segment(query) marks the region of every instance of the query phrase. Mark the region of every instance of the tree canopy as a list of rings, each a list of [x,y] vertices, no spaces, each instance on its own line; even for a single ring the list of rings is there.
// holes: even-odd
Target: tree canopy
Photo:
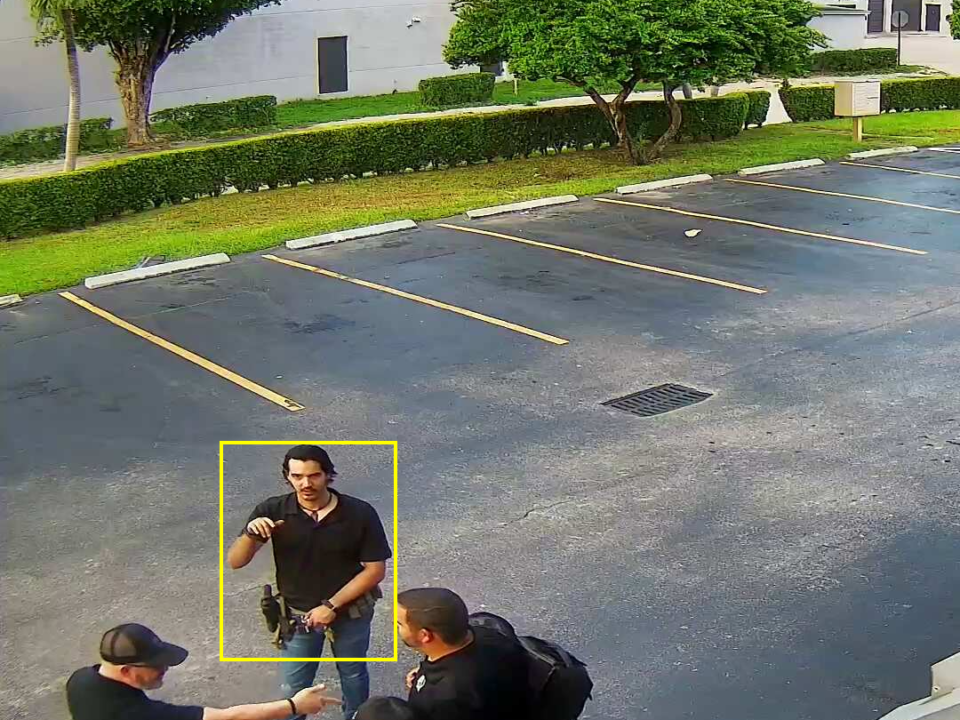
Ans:
[[[581,88],[594,100],[611,123],[620,144],[635,160],[652,159],[677,132],[681,119],[680,110],[672,91],[684,83],[699,87],[749,79],[760,73],[796,74],[806,69],[811,48],[825,43],[822,35],[806,25],[818,12],[808,0],[535,0],[455,0],[453,7],[458,16],[444,51],[446,61],[455,67],[506,60],[513,74],[529,80],[544,78],[565,81]],[[639,81],[661,83],[671,119],[669,130],[641,155],[627,132],[622,106]],[[597,88],[617,84],[622,89],[610,102],[603,98]]]

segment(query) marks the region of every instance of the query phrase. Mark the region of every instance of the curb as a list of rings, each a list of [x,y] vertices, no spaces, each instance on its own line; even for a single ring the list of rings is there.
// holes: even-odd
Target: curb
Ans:
[[[890,155],[917,152],[918,148],[914,146],[903,146],[901,147],[889,148],[876,150],[857,152],[848,154],[845,158],[853,160],[858,159],[862,159]]]
[[[413,220],[406,219],[398,221],[368,226],[286,241],[285,248],[292,250],[296,250],[332,244],[354,239],[369,237],[409,229],[417,229],[417,225]]]
[[[767,165],[743,168],[738,171],[738,175],[743,176],[747,176],[783,170],[798,169],[824,165],[824,160],[817,158],[812,159],[802,160],[782,163]]]
[[[544,198],[529,201],[470,210],[466,212],[466,216],[471,219],[543,207],[570,203],[578,201],[577,196],[571,195]]]
[[[9,294],[11,295],[0,296],[0,308],[10,307],[11,306],[16,305],[22,302],[21,296],[17,294]]]
[[[88,289],[96,289],[128,282],[171,274],[230,262],[230,257],[223,253],[214,254],[159,264],[157,265],[86,278],[83,285]]]
[[[622,195],[685,185],[694,183],[710,181],[714,178],[708,174],[697,174],[699,175],[684,176],[656,181],[652,181],[633,185],[624,186],[616,188],[616,193]]]

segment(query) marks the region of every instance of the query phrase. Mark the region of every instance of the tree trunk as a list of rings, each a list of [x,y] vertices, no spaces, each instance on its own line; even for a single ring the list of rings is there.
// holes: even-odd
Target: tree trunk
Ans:
[[[125,116],[128,146],[133,147],[146,145],[154,139],[149,122],[149,115],[153,83],[157,67],[154,62],[153,55],[131,54],[113,54],[119,68],[116,75],[116,80]]]
[[[629,132],[624,104],[632,89],[632,84],[629,89],[625,88],[611,103],[607,102],[600,93],[590,87],[584,88],[585,92],[594,100],[610,125],[617,139],[617,147],[627,155],[631,162],[635,164],[640,164],[642,157],[638,151],[634,141]]]
[[[61,11],[61,18],[66,56],[69,81],[69,94],[68,115],[63,172],[75,171],[80,139],[80,77],[77,51],[73,29],[73,13],[69,8]]]
[[[645,161],[649,162],[659,157],[664,147],[672,141],[679,131],[682,120],[682,112],[679,104],[672,94],[676,87],[668,83],[663,83],[663,94],[664,100],[668,108],[670,116],[670,123],[668,128],[665,133],[652,144],[645,153]]]
[[[694,95],[693,90],[690,84],[686,82],[682,84],[682,91],[685,99],[692,99]]]

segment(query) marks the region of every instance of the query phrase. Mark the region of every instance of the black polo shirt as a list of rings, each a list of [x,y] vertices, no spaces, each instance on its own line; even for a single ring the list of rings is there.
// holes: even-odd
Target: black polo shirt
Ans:
[[[291,607],[303,611],[309,611],[331,597],[363,569],[361,563],[388,560],[392,555],[381,521],[375,509],[362,500],[331,490],[338,498],[337,506],[317,523],[300,508],[295,493],[272,497],[259,504],[248,517],[247,524],[258,516],[286,522],[271,536],[279,591]]]
[[[66,684],[67,702],[73,720],[202,720],[204,709],[198,706],[179,706],[151,699],[141,690],[103,676],[99,674],[100,665],[81,668],[73,673]]]
[[[525,652],[518,642],[499,633],[491,628],[473,627],[474,642],[454,653],[434,661],[422,660],[409,693],[409,702],[425,720],[527,720],[529,699],[528,668]]]

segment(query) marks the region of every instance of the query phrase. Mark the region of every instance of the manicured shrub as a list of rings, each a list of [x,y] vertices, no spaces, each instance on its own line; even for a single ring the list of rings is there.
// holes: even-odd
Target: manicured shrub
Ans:
[[[960,77],[940,77],[940,78],[894,79],[881,82],[881,112],[899,111],[953,109],[960,108]],[[834,118],[834,89],[832,85],[811,86],[796,86],[780,90],[780,96],[789,117],[795,122],[802,122]]]
[[[66,125],[27,129],[0,136],[0,163],[18,163],[53,159],[63,154],[66,140]],[[81,121],[79,147],[82,152],[94,152],[111,148],[115,146],[110,137],[111,118],[93,118]]]
[[[234,99],[222,102],[198,104],[170,108],[153,113],[151,117],[152,122],[168,122],[182,130],[187,136],[204,136],[219,131],[239,129],[253,129],[274,126],[277,122],[277,101],[275,96],[255,96]]]
[[[219,194],[230,185],[243,192],[308,182],[322,182],[371,172],[382,174],[476,162],[603,145],[615,139],[606,121],[595,105],[553,107],[331,127],[181,150],[140,155],[61,175],[0,181],[0,238],[12,238],[35,232],[76,228],[128,212]],[[679,137],[689,139],[732,137],[741,131],[751,102],[743,92],[724,96],[680,101],[684,113]],[[659,136],[669,124],[666,106],[657,100],[628,103],[628,124],[634,136],[648,140]]]
[[[749,105],[747,116],[744,122],[744,128],[754,125],[761,128],[766,120],[770,105],[771,99],[771,95],[768,91],[762,90],[751,90],[744,93],[748,97]]]
[[[439,108],[488,103],[492,101],[495,79],[495,74],[487,72],[472,73],[438,77],[421,80],[418,86],[421,104],[426,107],[435,107]]]
[[[897,66],[897,52],[895,48],[871,48],[852,50],[828,50],[811,54],[812,68],[815,72],[828,73],[834,72],[845,73],[867,72],[882,70],[895,70]]]
[[[807,85],[803,86],[792,86],[788,88],[780,88],[779,95],[787,114],[793,122],[805,122],[830,119],[834,117],[834,87],[830,85]]]
[[[881,83],[881,111],[886,112],[892,111],[902,112],[915,110],[960,109],[960,77],[946,77],[944,78],[926,78],[918,80],[904,79],[892,79]]]

